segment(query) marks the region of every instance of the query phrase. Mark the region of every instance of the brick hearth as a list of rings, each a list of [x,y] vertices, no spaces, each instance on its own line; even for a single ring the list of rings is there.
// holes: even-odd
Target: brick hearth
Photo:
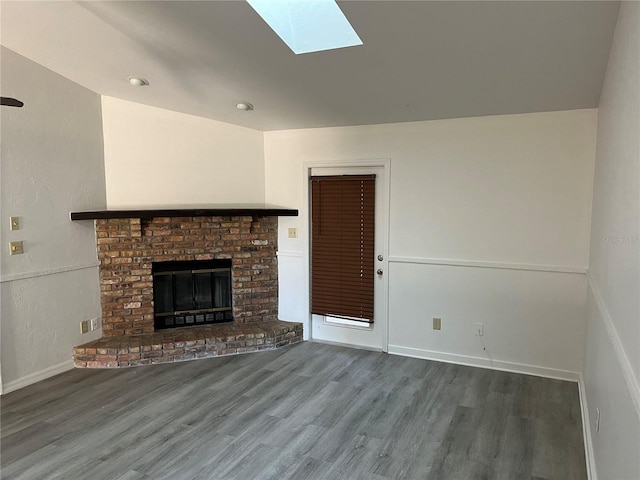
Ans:
[[[277,268],[277,216],[195,216],[187,217],[121,218],[98,219],[95,223],[100,274],[103,339],[74,348],[74,360],[78,367],[116,367],[163,362],[276,348],[302,339],[302,325],[277,320],[278,295]],[[152,262],[211,260],[232,259],[232,298],[234,323],[206,325],[154,331]]]
[[[204,325],[195,327],[187,327],[161,330],[156,333],[106,337],[74,348],[74,361],[76,367],[98,368],[115,368],[171,362],[261,351],[271,350],[302,341],[302,324],[275,320],[271,321],[237,324]]]

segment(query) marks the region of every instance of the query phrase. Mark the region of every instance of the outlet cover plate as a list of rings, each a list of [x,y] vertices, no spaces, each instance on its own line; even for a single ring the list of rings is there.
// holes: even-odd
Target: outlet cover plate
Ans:
[[[432,320],[433,322],[433,329],[436,330],[441,330],[441,318],[435,317],[434,316]]]

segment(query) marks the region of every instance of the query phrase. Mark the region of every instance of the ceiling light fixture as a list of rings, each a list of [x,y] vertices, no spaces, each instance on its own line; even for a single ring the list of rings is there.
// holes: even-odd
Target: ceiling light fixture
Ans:
[[[240,110],[246,111],[250,111],[254,109],[253,105],[251,103],[245,102],[240,102],[236,104],[236,108]]]
[[[130,76],[132,77],[128,77],[128,80],[131,85],[139,87],[140,86],[147,86],[149,85],[149,81],[143,78],[135,76]]]

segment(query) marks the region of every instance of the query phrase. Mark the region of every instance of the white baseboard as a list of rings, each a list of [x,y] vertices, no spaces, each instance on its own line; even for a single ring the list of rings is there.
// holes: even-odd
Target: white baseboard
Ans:
[[[429,350],[393,345],[388,345],[388,353],[411,357],[462,365],[502,371],[525,374],[548,378],[578,382],[581,373],[576,372],[518,363],[492,360],[484,358],[440,352]]]
[[[578,386],[582,417],[583,435],[586,461],[586,465],[588,480],[597,480],[597,476],[594,453],[591,434],[590,423],[590,416],[587,401],[586,390],[583,375],[579,374]]]
[[[45,369],[25,376],[13,381],[4,384],[2,390],[2,395],[17,390],[59,374],[74,368],[74,364],[72,360],[68,360]]]

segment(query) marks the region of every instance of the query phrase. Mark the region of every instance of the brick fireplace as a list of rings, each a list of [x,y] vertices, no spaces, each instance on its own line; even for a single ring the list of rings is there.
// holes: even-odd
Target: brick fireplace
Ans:
[[[198,215],[194,216],[154,216],[147,218],[103,218],[95,220],[101,294],[103,339],[74,348],[74,360],[79,367],[113,367],[162,362],[272,348],[301,340],[302,333],[301,324],[282,322],[277,319],[278,297],[277,262],[277,231],[278,217],[274,215]],[[156,331],[154,327],[154,301],[152,265],[162,262],[213,260],[230,259],[233,322],[219,325],[190,326]],[[165,343],[170,354],[165,355]],[[177,351],[176,343],[184,349]],[[145,345],[149,347],[145,356]]]
[[[163,217],[148,219],[108,219],[96,221],[96,229],[101,289],[103,329],[104,336],[152,333],[154,329],[152,266],[154,262],[223,259],[230,259],[232,263],[232,287],[233,317],[235,322],[242,323],[277,319],[278,296],[277,285],[277,216],[253,218],[247,217]]]

